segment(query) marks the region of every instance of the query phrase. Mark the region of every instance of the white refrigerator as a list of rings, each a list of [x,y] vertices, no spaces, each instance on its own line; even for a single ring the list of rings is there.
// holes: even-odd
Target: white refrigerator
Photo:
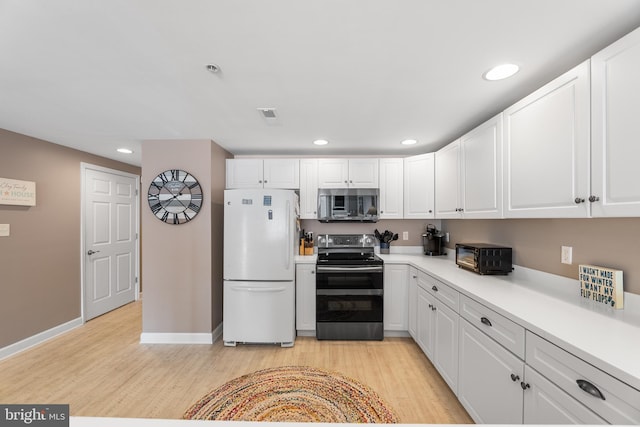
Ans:
[[[293,346],[295,338],[295,268],[294,258],[298,238],[297,225],[298,197],[292,190],[268,189],[234,189],[225,191],[224,196],[223,339],[225,345],[234,346],[238,343],[278,343],[285,347]]]

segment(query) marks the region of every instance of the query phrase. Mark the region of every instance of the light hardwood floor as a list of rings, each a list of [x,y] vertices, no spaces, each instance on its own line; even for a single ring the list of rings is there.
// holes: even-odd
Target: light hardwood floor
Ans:
[[[141,329],[141,302],[135,302],[88,322],[83,326],[43,344],[0,362],[0,403],[69,403],[72,416],[156,418],[180,418],[187,408],[210,390],[238,376],[264,368],[292,365],[302,365],[337,371],[370,386],[395,410],[401,423],[473,423],[451,391],[416,344],[410,338],[387,338],[383,341],[321,341],[308,337],[297,338],[293,349],[270,345],[242,345],[225,348],[220,340],[212,345],[139,345]]]

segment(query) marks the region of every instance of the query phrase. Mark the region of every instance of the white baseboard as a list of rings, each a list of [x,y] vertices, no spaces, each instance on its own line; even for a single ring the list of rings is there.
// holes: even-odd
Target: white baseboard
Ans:
[[[217,341],[218,339],[222,337],[223,329],[223,324],[222,322],[213,330],[212,335],[213,342]]]
[[[140,343],[143,344],[213,344],[214,340],[213,333],[148,333],[142,332],[140,338]]]
[[[70,321],[47,330],[0,349],[0,360],[7,358],[51,339],[57,336],[65,333],[82,325],[83,323],[82,318],[77,318]]]

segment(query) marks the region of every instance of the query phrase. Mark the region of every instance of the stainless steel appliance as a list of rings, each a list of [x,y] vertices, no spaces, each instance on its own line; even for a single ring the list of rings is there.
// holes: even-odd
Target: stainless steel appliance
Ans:
[[[316,271],[316,338],[322,340],[383,340],[383,261],[374,253],[375,239],[373,235],[321,235],[317,236],[318,248],[318,257]]]
[[[512,271],[512,248],[483,243],[460,243],[456,245],[456,263],[459,267],[484,275],[506,275]]]
[[[318,220],[322,222],[338,222],[342,221],[359,222],[378,222],[378,206],[377,208],[379,189],[318,189]]]
[[[424,254],[431,256],[439,256],[445,254],[444,239],[445,235],[438,230],[433,224],[429,224],[426,228],[426,232],[422,235],[423,241]]]

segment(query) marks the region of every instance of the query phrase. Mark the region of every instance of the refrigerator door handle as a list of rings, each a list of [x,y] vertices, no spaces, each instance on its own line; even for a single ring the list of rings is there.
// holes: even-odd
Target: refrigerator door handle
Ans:
[[[286,212],[287,212],[286,216],[287,238],[287,242],[289,243],[289,247],[286,252],[287,253],[285,266],[288,271],[291,267],[290,262],[291,264],[292,249],[291,245],[293,245],[291,234],[290,235],[292,226],[291,221],[290,213],[291,208],[289,199],[286,202]]]
[[[237,291],[256,292],[260,293],[279,292],[285,291],[286,289],[285,287],[269,288],[258,288],[243,286],[239,286],[235,285],[237,286],[231,286],[231,289]]]

